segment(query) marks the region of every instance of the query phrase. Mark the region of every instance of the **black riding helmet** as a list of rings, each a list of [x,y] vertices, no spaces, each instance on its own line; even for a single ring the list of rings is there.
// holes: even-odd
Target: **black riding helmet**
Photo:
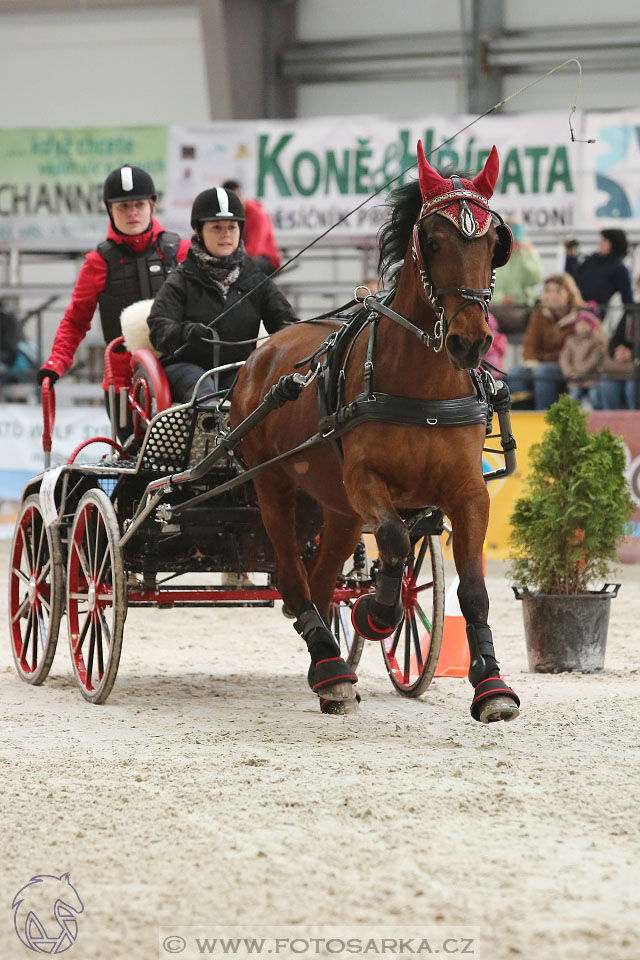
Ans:
[[[199,234],[202,223],[209,221],[235,221],[239,223],[241,233],[245,218],[245,211],[242,203],[236,194],[221,187],[214,187],[201,192],[194,200],[191,213],[191,226]]]
[[[157,192],[151,176],[144,170],[135,166],[124,165],[110,172],[103,185],[103,199],[108,208],[109,203],[122,201],[148,199],[155,201],[157,197]]]

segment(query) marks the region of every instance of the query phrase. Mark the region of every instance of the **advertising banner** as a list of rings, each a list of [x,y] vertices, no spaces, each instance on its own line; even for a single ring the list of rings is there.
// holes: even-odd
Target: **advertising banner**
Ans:
[[[167,143],[167,128],[163,126],[136,127],[0,129],[0,242],[3,246],[18,245],[24,248],[93,246],[105,235],[106,214],[102,198],[102,187],[105,177],[117,166],[128,163],[143,167],[151,174],[160,193],[164,192]]]
[[[23,489],[28,480],[43,471],[42,432],[43,428],[42,411],[38,406],[0,403],[0,437],[3,453],[3,467],[0,471],[0,539],[11,538]],[[92,436],[110,436],[110,427],[106,412],[102,406],[84,405],[57,409],[52,441],[51,465],[55,466],[65,463],[69,454],[78,444]],[[106,451],[107,447],[96,445],[81,451],[77,462],[94,461]]]
[[[616,226],[623,229],[640,228],[640,110],[602,112],[586,114],[584,138],[596,142],[582,144],[582,171],[579,181],[581,223],[599,229]]]
[[[191,204],[197,193],[231,178],[240,181],[245,195],[260,200],[271,216],[277,233],[316,235],[342,218],[374,191],[416,162],[416,143],[420,138],[433,166],[478,173],[494,144],[499,148],[501,172],[492,205],[506,218],[515,216],[533,230],[569,230],[575,225],[575,179],[579,157],[578,144],[569,143],[567,113],[546,112],[486,117],[464,133],[455,133],[475,118],[468,116],[433,115],[404,121],[374,116],[361,116],[278,121],[250,121],[170,127],[169,135],[166,224],[182,233],[188,229]],[[384,192],[346,220],[338,230],[355,236],[374,235],[386,217]],[[417,167],[394,185],[417,177]],[[580,117],[573,124],[579,130]]]

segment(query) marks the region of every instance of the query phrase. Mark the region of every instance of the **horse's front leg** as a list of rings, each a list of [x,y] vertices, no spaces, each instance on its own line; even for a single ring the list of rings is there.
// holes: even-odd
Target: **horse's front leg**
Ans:
[[[470,711],[474,719],[487,723],[502,720],[509,721],[518,716],[520,701],[514,691],[500,678],[499,664],[496,658],[491,629],[488,624],[489,601],[484,579],[482,556],[489,515],[489,494],[483,481],[455,497],[456,506],[448,512],[452,523],[454,560],[459,577],[458,596],[461,610],[466,622],[466,630],[470,653],[469,679],[475,691]]]
[[[380,561],[380,569],[376,577],[376,593],[358,598],[352,610],[352,621],[355,628],[361,635],[371,640],[383,640],[391,634],[403,617],[401,593],[405,563],[410,547],[410,538],[406,527],[393,505],[386,482],[379,476],[359,465],[345,470],[345,488],[351,504],[372,528],[376,539]]]

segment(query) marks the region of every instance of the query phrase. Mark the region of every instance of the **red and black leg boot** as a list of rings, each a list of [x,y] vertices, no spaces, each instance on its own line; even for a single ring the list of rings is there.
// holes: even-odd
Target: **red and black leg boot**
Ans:
[[[310,602],[303,607],[294,623],[295,630],[305,639],[311,658],[311,664],[308,677],[310,687],[322,700],[333,701],[346,701],[355,699],[354,685],[357,681],[357,675],[341,657],[338,642],[313,603]]]
[[[391,635],[404,616],[401,597],[404,566],[384,572],[378,572],[376,579],[376,593],[362,596],[354,603],[351,615],[353,628],[362,636],[373,641],[381,641]]]
[[[470,653],[470,667],[468,677],[474,688],[475,693],[470,710],[472,717],[479,722],[486,723],[496,722],[500,720],[509,721],[515,719],[519,714],[520,701],[516,693],[500,678],[498,661],[496,660],[490,627],[484,621],[466,625],[466,630]]]

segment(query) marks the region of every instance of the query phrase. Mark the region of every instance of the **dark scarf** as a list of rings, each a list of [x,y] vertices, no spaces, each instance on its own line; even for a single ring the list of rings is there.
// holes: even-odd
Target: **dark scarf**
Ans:
[[[195,234],[192,239],[190,251],[200,269],[208,279],[214,283],[221,291],[226,300],[231,285],[237,280],[246,256],[242,238],[233,254],[223,257],[214,257],[206,249]]]

